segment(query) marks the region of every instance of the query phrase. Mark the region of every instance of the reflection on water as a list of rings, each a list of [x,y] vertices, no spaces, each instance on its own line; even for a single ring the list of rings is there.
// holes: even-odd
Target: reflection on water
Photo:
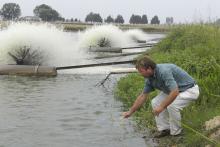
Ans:
[[[0,137],[0,146],[11,147],[50,147],[71,147],[69,146],[78,147],[131,147],[136,146],[145,147],[146,145],[140,134],[138,135],[133,128],[132,123],[133,122],[120,119],[121,109],[121,104],[113,98],[112,87],[114,81],[108,83],[109,87],[106,89],[102,87],[95,87],[94,85],[104,78],[104,75],[60,75],[54,78],[7,76],[0,76]]]

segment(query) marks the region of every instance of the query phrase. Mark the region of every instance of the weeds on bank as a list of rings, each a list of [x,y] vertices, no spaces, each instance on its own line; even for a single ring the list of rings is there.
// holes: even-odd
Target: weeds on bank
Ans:
[[[220,114],[220,81],[220,31],[219,27],[210,25],[186,25],[178,28],[174,28],[171,33],[149,52],[147,53],[158,63],[172,63],[176,64],[181,67],[185,70],[191,75],[195,78],[200,88],[200,96],[198,100],[185,109],[184,108],[182,122],[183,122],[192,128],[206,135],[209,133],[204,130],[204,123],[208,120],[215,116]],[[126,108],[130,107],[137,95],[142,91],[143,85],[143,79],[137,74],[133,74],[121,79],[118,83],[116,92],[116,96],[120,98],[125,104]],[[138,125],[146,126],[152,128],[155,126],[153,117],[151,113],[151,109],[148,101],[143,108],[135,114]],[[184,139],[183,143],[187,146],[204,146],[210,142],[197,135],[190,130],[184,129],[185,131]],[[150,96],[152,97],[156,94],[154,93]]]

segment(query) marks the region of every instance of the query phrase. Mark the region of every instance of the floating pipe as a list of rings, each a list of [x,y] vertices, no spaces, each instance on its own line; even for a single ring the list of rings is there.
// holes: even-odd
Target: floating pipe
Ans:
[[[60,70],[71,69],[81,68],[92,67],[101,66],[114,65],[123,64],[127,64],[132,63],[132,64],[136,62],[136,60],[126,60],[128,61],[123,61],[111,62],[101,63],[87,64],[80,65],[68,66],[56,67],[56,70]]]
[[[125,49],[135,49],[140,48],[153,47],[151,46],[156,45],[152,43],[150,44],[144,44],[140,46],[125,47],[92,47],[88,49],[92,52],[107,52],[118,53],[122,53],[122,50]]]
[[[95,59],[102,59],[109,58],[118,57],[127,56],[134,55],[143,54],[147,52],[145,51],[141,52],[143,51],[139,52],[137,52],[125,53],[113,55],[107,55],[95,57]]]
[[[146,43],[146,40],[137,40],[137,43]]]
[[[0,75],[14,75],[31,76],[55,76],[57,75],[57,71],[55,67],[46,66],[42,66],[36,65],[35,66],[31,65],[1,65],[0,68]]]
[[[73,69],[78,68],[92,67],[99,66],[113,65],[122,64],[126,64],[133,63],[137,60],[129,60],[127,61],[110,62],[104,63],[87,64],[81,65],[70,66],[54,67],[47,66],[33,65],[0,65],[0,75],[15,75],[32,76],[56,76],[57,74],[57,70]]]
[[[108,52],[117,53],[121,53],[122,51],[122,49],[121,48],[117,48],[113,47],[115,48],[111,47],[91,47],[89,50],[92,52]]]

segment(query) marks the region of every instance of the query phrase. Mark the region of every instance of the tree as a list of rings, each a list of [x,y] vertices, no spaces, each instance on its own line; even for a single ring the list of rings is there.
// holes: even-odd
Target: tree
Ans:
[[[103,21],[102,16],[101,18],[100,14],[95,14],[94,18],[94,22],[98,22],[102,23]]]
[[[124,19],[123,19],[122,15],[117,15],[116,20],[115,18],[115,23],[118,23],[123,24],[124,23]]]
[[[142,15],[142,16],[141,20],[142,24],[148,24],[148,20],[146,15]]]
[[[160,24],[160,22],[158,16],[157,15],[155,16],[151,19],[151,24]]]
[[[134,23],[134,15],[133,13],[129,20],[129,23],[132,24]]]
[[[1,14],[4,19],[9,20],[13,20],[17,18],[21,15],[21,10],[19,5],[15,3],[5,3],[2,8],[1,10]]]
[[[169,24],[173,24],[173,17],[166,17],[166,23]]]
[[[45,4],[41,4],[43,5],[36,6],[34,10],[33,9],[34,15],[39,17],[42,12],[42,10],[45,10],[50,9],[48,10],[53,9],[51,7]]]
[[[219,25],[220,25],[220,18],[219,18],[214,22]]]
[[[142,19],[140,15],[136,15],[132,14],[132,16],[130,18],[129,23],[132,24],[141,24],[142,23]]]
[[[93,12],[91,12],[86,16],[85,21],[88,22],[92,22],[93,18],[92,18],[93,16]]]
[[[114,21],[114,20],[110,15],[106,18],[105,22],[108,23],[113,23]]]
[[[36,6],[34,10],[33,11],[35,15],[36,16],[40,17],[43,21],[53,21],[60,20],[64,20],[57,11],[53,9],[49,6],[45,4],[41,4],[43,5]]]
[[[101,14],[91,12],[86,16],[85,21],[88,22],[98,22],[102,23],[103,21],[100,15]]]

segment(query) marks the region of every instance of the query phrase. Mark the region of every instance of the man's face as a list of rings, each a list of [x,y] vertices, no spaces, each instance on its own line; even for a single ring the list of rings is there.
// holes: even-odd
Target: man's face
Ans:
[[[146,68],[140,67],[139,69],[138,67],[138,71],[143,77],[147,78],[153,75],[153,71],[151,67]]]

